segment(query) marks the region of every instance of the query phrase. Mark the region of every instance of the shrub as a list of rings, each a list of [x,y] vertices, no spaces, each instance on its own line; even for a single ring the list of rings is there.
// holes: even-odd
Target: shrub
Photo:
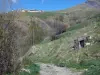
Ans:
[[[14,65],[13,61],[14,63],[13,59],[14,61],[13,56],[14,51],[16,54],[16,50],[14,41],[13,40],[15,39],[12,39],[16,36],[14,36],[15,32],[14,28],[16,28],[12,25],[14,24],[10,22],[13,20],[9,18],[8,20],[7,18],[7,14],[0,14],[0,75],[2,75],[6,73],[11,73],[13,71],[14,67]]]

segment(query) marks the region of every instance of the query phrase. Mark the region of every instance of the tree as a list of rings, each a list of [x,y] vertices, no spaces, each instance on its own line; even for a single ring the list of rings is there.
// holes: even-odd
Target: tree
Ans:
[[[38,21],[38,19],[36,22],[34,18],[31,18],[31,21],[29,27],[30,34],[31,42],[32,44],[36,44],[40,43],[43,39],[43,37],[44,37],[46,33],[44,33],[44,30],[39,26]]]

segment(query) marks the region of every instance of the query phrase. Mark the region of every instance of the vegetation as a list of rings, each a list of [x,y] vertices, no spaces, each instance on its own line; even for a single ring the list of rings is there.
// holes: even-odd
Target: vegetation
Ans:
[[[93,24],[89,25],[76,25],[71,27],[67,30],[68,31],[60,35],[60,39],[59,39],[55,41],[50,42],[43,44],[41,44],[34,46],[33,50],[37,52],[34,52],[34,54],[29,55],[28,58],[29,59],[35,62],[51,63],[53,63],[59,66],[64,66],[72,68],[81,69],[87,69],[89,70],[84,73],[84,74],[88,75],[87,73],[90,71],[92,71],[92,73],[94,69],[96,70],[99,69],[98,67],[96,68],[90,70],[90,69],[91,66],[96,64],[98,65],[100,61],[99,60],[100,56],[99,58],[100,52],[100,46],[98,42],[95,41],[100,38],[96,38],[94,37],[98,34],[99,28],[99,24],[97,21],[96,24],[97,27],[95,27],[95,21]],[[91,39],[91,41],[92,45],[88,46],[85,47],[78,51],[73,51],[71,48],[73,40],[74,39],[78,37],[82,36],[86,33],[94,38]],[[99,71],[99,70],[95,73],[98,73],[97,75],[99,74]],[[92,75],[91,73],[90,75]],[[97,74],[93,74],[95,75]],[[39,59],[36,59],[37,58]]]
[[[73,68],[78,69],[86,69],[88,70],[84,72],[83,75],[99,75],[100,73],[100,21],[100,12],[98,9],[87,7],[87,6],[83,4],[72,8],[68,10],[59,11],[55,12],[49,12],[35,13],[31,13],[25,12],[23,16],[22,14],[24,13],[20,13],[19,12],[20,16],[15,17],[16,14],[13,12],[6,14],[7,13],[1,14],[0,15],[0,62],[0,75],[7,73],[9,73],[6,75],[8,75],[13,72],[15,72],[15,74],[24,75],[38,75],[40,70],[40,66],[38,64],[34,64],[38,62],[47,63],[52,63],[58,66],[65,67]],[[92,38],[90,41],[91,45],[85,46],[86,47],[79,50],[73,50],[72,48],[73,44],[73,40],[81,36],[83,36],[86,34],[92,37]],[[52,37],[52,41],[49,39],[48,38],[46,43],[40,43],[45,41],[42,41],[48,37]],[[26,68],[29,71],[25,71]],[[22,58],[22,60],[19,59]],[[24,70],[20,70],[23,69],[24,69]],[[68,27],[69,25],[69,29]],[[6,67],[6,71],[5,69]]]
[[[38,64],[32,64],[28,66],[26,66],[23,68],[30,71],[28,72],[22,71],[18,74],[21,75],[39,75],[40,67]]]
[[[7,19],[7,15],[5,14],[0,14],[0,73],[1,75],[5,73],[11,73],[12,72],[14,68],[14,64],[12,63],[15,62],[11,60],[15,60],[13,58],[14,49],[13,51],[14,47],[14,43],[12,37],[13,39],[14,33],[14,28],[13,30],[14,27],[12,22],[11,24],[11,21]],[[11,19],[12,21],[12,17],[10,17]],[[13,25],[13,29],[12,27]]]
[[[100,73],[100,60],[92,60],[92,63],[90,60],[89,63],[91,63],[87,71],[84,72],[83,75],[99,75]]]
[[[43,30],[39,25],[39,24],[34,21],[31,21],[31,23],[29,27],[30,32],[32,36],[32,41],[30,42],[33,42],[35,44],[39,43],[43,40],[43,36],[44,37],[46,33],[45,34]]]
[[[63,14],[63,13],[51,12],[46,12],[38,13],[40,12],[36,13],[29,13],[28,11],[27,15],[30,16],[32,16],[37,17],[41,19],[46,19],[52,16],[59,15],[59,14]]]
[[[95,60],[93,59],[88,61],[88,64],[86,66],[88,65],[88,70],[83,73],[83,75],[99,75],[100,73],[100,46],[99,48],[100,44],[100,23],[97,21],[100,20],[99,16],[95,16],[97,22],[96,23],[95,30],[94,31],[95,35],[95,39],[94,39],[97,43],[98,44],[94,47],[92,47],[93,51],[92,49],[92,54],[91,54],[94,58],[95,56]],[[97,46],[98,46],[98,47],[97,48]]]

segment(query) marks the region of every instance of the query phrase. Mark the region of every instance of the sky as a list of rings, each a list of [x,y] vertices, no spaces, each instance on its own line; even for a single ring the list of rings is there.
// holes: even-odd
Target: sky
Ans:
[[[12,0],[14,4],[13,5],[13,9],[30,9],[28,10],[34,9],[47,11],[51,11],[60,10],[68,8],[70,8],[77,5],[85,2],[87,0],[19,0],[15,1],[17,0]]]

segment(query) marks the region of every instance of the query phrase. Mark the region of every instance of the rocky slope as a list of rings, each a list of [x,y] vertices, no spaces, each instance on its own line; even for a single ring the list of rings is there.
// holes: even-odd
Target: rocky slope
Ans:
[[[97,8],[99,8],[100,10],[100,0],[87,0],[86,3],[87,4],[90,6]]]

